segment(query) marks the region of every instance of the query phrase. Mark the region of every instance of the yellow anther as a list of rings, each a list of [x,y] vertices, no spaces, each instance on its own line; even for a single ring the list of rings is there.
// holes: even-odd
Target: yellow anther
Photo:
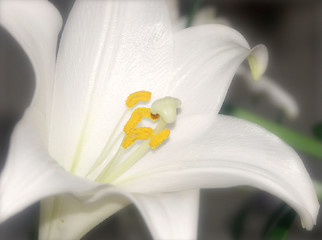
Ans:
[[[133,135],[127,135],[124,139],[122,145],[123,148],[125,149],[130,146],[137,140],[146,140],[149,138],[153,131],[153,129],[149,127],[142,127],[135,129],[132,134]]]
[[[154,149],[160,145],[165,139],[167,139],[170,134],[170,130],[169,129],[165,129],[163,130],[159,133],[158,134],[154,134],[152,133],[150,142],[149,143],[150,146]]]
[[[139,101],[146,101],[150,100],[151,96],[151,92],[145,91],[137,91],[139,92],[135,92],[129,95],[126,101],[126,105],[130,108],[131,108],[136,105]]]
[[[167,139],[170,133],[169,129],[160,130],[165,126],[166,123],[171,123],[175,121],[176,111],[177,107],[180,105],[180,101],[177,99],[169,97],[166,97],[153,103],[153,111],[155,114],[151,114],[151,109],[142,107],[134,110],[130,118],[123,128],[125,134],[126,134],[122,143],[122,147],[125,149],[132,145],[136,140],[148,140],[150,146],[154,149],[160,145],[165,139]],[[141,91],[130,94],[126,101],[126,105],[131,109],[138,101],[148,101],[151,97],[151,93],[147,91]],[[155,121],[160,117],[159,113],[161,114],[162,120],[155,129],[158,134],[155,134],[151,127],[142,127],[136,128],[140,121],[144,118],[148,118]]]
[[[159,117],[159,115],[153,115],[150,110],[150,108],[138,108],[134,110],[130,118],[124,127],[124,129],[123,129],[126,135],[131,135],[140,121],[145,117],[150,119],[154,121],[158,119]]]

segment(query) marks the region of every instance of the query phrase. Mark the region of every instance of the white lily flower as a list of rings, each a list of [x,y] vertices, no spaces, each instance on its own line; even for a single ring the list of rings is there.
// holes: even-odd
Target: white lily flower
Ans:
[[[286,115],[290,119],[295,119],[299,114],[299,108],[297,103],[293,96],[286,91],[273,79],[266,75],[261,76],[260,81],[254,81],[253,77],[245,67],[241,66],[236,75],[240,77],[245,81],[250,91],[255,94],[264,94],[265,97],[267,97],[268,101],[276,107],[282,110]],[[216,9],[213,7],[208,6],[200,9],[197,11],[192,22],[192,26],[197,26],[207,24],[222,24],[227,26],[231,26],[230,22],[227,18],[219,17],[217,16]],[[171,15],[173,24],[176,31],[184,29],[186,26],[187,20],[187,16],[181,17],[179,15],[178,1],[167,0],[172,13]]]
[[[252,49],[238,32],[228,27],[217,25],[209,25],[186,29],[173,34],[166,5],[164,1],[76,1],[64,30],[56,62],[56,41],[62,22],[59,13],[48,1],[1,1],[0,22],[24,49],[34,68],[36,79],[36,88],[33,101],[12,135],[8,158],[1,176],[1,197],[0,218],[4,221],[31,204],[42,199],[39,239],[79,239],[97,224],[129,204],[134,203],[141,213],[154,239],[196,239],[197,230],[199,189],[248,185],[270,192],[285,201],[297,211],[307,229],[311,229],[315,223],[319,205],[309,175],[297,154],[277,137],[260,127],[245,121],[217,114],[235,72],[243,60],[251,55],[254,60],[253,70],[259,74],[265,70],[267,61],[266,47],[259,45]],[[151,108],[139,108],[141,102],[149,99]],[[144,115],[157,123],[143,122],[136,127]]]

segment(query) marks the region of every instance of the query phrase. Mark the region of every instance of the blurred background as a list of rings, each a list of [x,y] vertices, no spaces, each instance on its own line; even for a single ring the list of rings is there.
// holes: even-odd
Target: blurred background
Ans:
[[[233,82],[226,100],[226,105],[244,109],[317,140],[321,141],[318,135],[314,135],[313,128],[322,121],[322,1],[315,0],[299,1],[252,1],[248,0],[240,1],[211,0],[197,1],[193,0],[175,1],[170,1],[174,24],[179,29],[185,27],[188,21],[192,25],[217,22],[229,25],[241,32],[252,46],[259,43],[265,44],[269,50],[270,58],[266,76],[292,97],[291,104],[280,104],[278,95],[271,94],[269,84],[260,91],[253,88],[247,80],[245,74],[239,74]],[[199,239],[261,239],[264,229],[271,226],[273,212],[287,211],[285,224],[292,225],[286,239],[322,239],[322,218],[321,213],[314,231],[309,232],[302,229],[300,219],[296,216],[294,221],[294,213],[278,199],[264,192],[246,187],[225,189],[203,190],[201,196],[199,224]],[[29,104],[32,97],[34,86],[34,78],[30,63],[24,53],[7,32],[0,27],[0,170],[4,166],[11,132],[16,123],[21,117],[25,109]],[[150,235],[137,211],[130,206],[107,220],[85,236],[84,239],[151,239]],[[33,239],[37,236],[38,204],[36,204],[0,226],[0,239]],[[322,159],[302,151],[298,151],[313,179],[322,181]],[[65,21],[73,4],[74,0],[50,0],[59,9]],[[195,16],[193,22],[188,16]]]

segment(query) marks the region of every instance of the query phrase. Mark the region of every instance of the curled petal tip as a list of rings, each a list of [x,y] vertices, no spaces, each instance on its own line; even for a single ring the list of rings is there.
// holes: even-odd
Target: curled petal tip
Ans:
[[[267,49],[265,45],[260,44],[260,45],[255,46],[251,51],[248,57],[247,57],[252,76],[253,79],[258,81],[265,71],[267,67],[268,61],[268,53]]]

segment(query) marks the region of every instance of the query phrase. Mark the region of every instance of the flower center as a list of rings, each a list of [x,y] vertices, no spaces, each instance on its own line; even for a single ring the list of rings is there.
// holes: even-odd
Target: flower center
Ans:
[[[87,177],[98,182],[108,183],[112,182],[126,171],[138,161],[148,150],[156,148],[170,136],[170,129],[165,128],[166,124],[173,123],[176,119],[177,109],[181,104],[180,100],[170,97],[166,97],[157,100],[152,104],[151,108],[141,107],[134,109],[129,120],[128,120],[123,129],[125,135],[121,144],[114,156],[106,163],[105,162],[106,155],[105,152],[110,150],[107,149],[113,147],[109,140],[106,146],[106,151],[103,150],[101,155],[95,163],[87,175]],[[151,97],[151,93],[147,91],[141,91],[130,94],[125,102],[129,110],[133,108],[138,103],[142,101],[148,101]],[[154,129],[150,127],[137,127],[142,121],[144,117],[154,122],[159,121]],[[135,149],[131,149],[133,144],[138,140],[144,140],[141,144],[135,146]]]

